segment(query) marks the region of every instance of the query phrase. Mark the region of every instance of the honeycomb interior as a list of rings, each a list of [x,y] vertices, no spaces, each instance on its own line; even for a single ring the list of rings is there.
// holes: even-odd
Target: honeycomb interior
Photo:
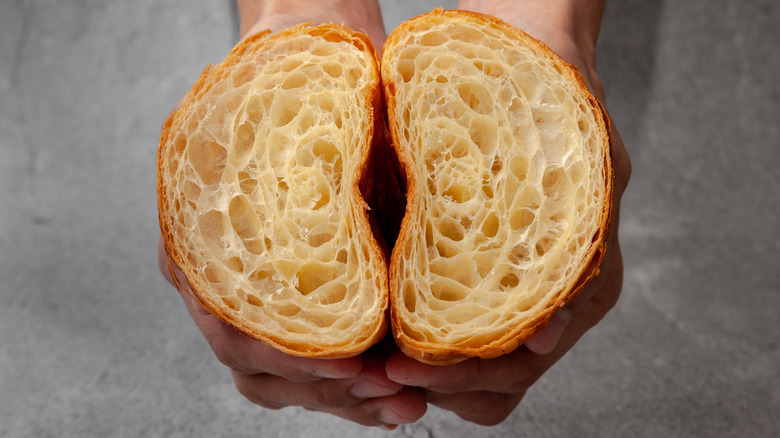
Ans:
[[[418,22],[405,31],[383,61],[383,79],[394,83],[397,142],[418,184],[410,198],[418,201],[406,214],[410,233],[394,249],[402,254],[391,274],[400,277],[393,295],[393,312],[400,312],[404,332],[414,340],[458,346],[488,341],[526,322],[541,309],[546,308],[578,278],[602,222],[604,183],[604,128],[599,126],[592,103],[561,76],[560,66],[540,58],[536,52],[521,44],[506,44],[515,38],[502,28],[468,23]]]
[[[374,333],[378,318],[384,318],[379,298],[387,286],[377,275],[384,263],[371,248],[372,238],[359,230],[368,226],[357,183],[368,145],[365,137],[373,121],[368,100],[371,89],[376,87],[375,59],[352,44],[304,34],[296,39],[281,40],[258,51],[248,50],[234,68],[221,70],[195,105],[180,119],[178,130],[161,152],[165,165],[164,176],[172,235],[191,269],[190,282],[201,283],[201,297],[234,320],[241,320],[272,338],[316,347],[353,344]]]

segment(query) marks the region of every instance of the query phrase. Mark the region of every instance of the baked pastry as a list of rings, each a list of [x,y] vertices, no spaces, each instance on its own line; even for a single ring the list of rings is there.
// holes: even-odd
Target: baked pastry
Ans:
[[[384,136],[381,95],[376,54],[368,37],[342,26],[329,24],[316,26],[302,25],[274,34],[262,32],[242,41],[222,63],[205,69],[181,103],[164,124],[159,145],[157,188],[160,226],[169,258],[184,272],[195,298],[204,308],[247,335],[293,355],[328,358],[355,356],[377,342],[386,332],[386,309],[388,305],[386,255],[373,235],[360,186],[371,178],[370,155],[376,131]]]
[[[513,350],[535,333],[595,275],[604,252],[610,219],[612,194],[609,123],[600,103],[588,90],[579,73],[539,41],[495,18],[471,12],[437,10],[407,21],[392,32],[385,45],[380,67],[390,131],[407,182],[407,208],[389,266],[391,322],[396,342],[407,355],[431,364],[450,364],[472,357],[492,358]]]

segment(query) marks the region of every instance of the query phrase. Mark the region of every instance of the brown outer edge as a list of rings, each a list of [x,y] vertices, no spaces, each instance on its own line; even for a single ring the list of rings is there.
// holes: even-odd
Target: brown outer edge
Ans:
[[[366,211],[367,206],[358,187],[368,165],[370,152],[374,145],[372,140],[375,132],[381,132],[383,122],[381,89],[376,52],[368,36],[337,24],[323,24],[315,26],[305,23],[274,34],[269,30],[259,32],[240,42],[220,64],[206,67],[182,100],[180,106],[169,114],[162,128],[157,157],[157,175],[156,190],[158,202],[158,215],[163,242],[169,257],[169,270],[174,263],[185,275],[189,289],[173,275],[177,289],[182,290],[196,300],[205,310],[249,337],[265,343],[287,354],[304,357],[336,359],[358,355],[380,341],[388,330],[386,316],[388,311],[387,274],[386,257],[373,235]],[[171,229],[173,218],[166,217],[163,212],[168,211],[167,190],[163,181],[163,148],[173,136],[174,127],[181,124],[201,97],[211,88],[212,83],[225,78],[232,68],[239,64],[244,54],[249,51],[259,51],[276,40],[294,38],[300,35],[322,36],[328,40],[349,42],[362,51],[370,53],[374,62],[372,72],[374,86],[367,100],[366,110],[374,120],[365,134],[366,145],[357,168],[359,173],[352,188],[355,198],[363,202],[355,207],[359,231],[370,237],[371,249],[380,264],[381,271],[376,275],[384,279],[384,290],[380,291],[381,309],[372,333],[362,342],[354,345],[331,347],[315,347],[305,344],[292,342],[252,329],[245,321],[235,318],[222,310],[222,305],[211,299],[205,291],[209,289],[185,259],[183,249],[178,245]]]
[[[388,119],[395,149],[407,179],[407,212],[416,209],[417,199],[411,194],[416,192],[417,182],[414,172],[410,171],[411,159],[405,151],[400,148],[396,139],[400,138],[400,127],[395,112],[395,84],[387,80],[391,76],[385,73],[386,60],[393,56],[403,35],[418,22],[442,22],[448,20],[463,20],[485,25],[496,25],[517,35],[519,41],[536,49],[561,68],[563,73],[591,103],[596,119],[603,131],[605,139],[604,154],[605,203],[600,227],[586,256],[581,273],[568,290],[561,293],[559,298],[527,324],[516,329],[487,344],[471,347],[462,347],[417,341],[404,332],[402,319],[396,307],[400,305],[399,275],[397,271],[401,256],[398,252],[393,252],[389,269],[391,302],[390,314],[392,330],[397,344],[406,355],[422,362],[434,365],[451,365],[473,357],[494,358],[513,351],[542,329],[557,310],[570,303],[590,280],[599,273],[599,266],[606,251],[606,242],[611,224],[613,196],[613,171],[611,161],[612,140],[610,122],[603,105],[589,90],[584,79],[575,66],[567,63],[543,43],[498,18],[470,11],[437,9],[431,12],[413,18],[401,24],[390,34],[383,48],[382,63],[382,77]],[[402,221],[398,243],[410,238],[411,218],[407,213]]]

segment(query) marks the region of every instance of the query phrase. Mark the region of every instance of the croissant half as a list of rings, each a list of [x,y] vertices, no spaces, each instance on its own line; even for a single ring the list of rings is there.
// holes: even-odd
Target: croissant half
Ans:
[[[403,23],[391,33],[383,49],[381,72],[390,130],[396,151],[407,180],[407,207],[389,267],[391,323],[396,342],[407,355],[431,364],[450,364],[472,357],[492,358],[511,351],[535,333],[595,275],[604,252],[611,211],[612,187],[609,123],[600,103],[588,90],[578,72],[541,43],[521,31],[492,17],[474,13],[436,10]]]
[[[223,62],[206,69],[164,125],[159,146],[157,187],[160,226],[169,258],[184,272],[195,298],[204,308],[250,337],[261,340],[289,354],[312,357],[335,358],[358,354],[380,340],[387,330],[386,311],[388,305],[386,257],[373,235],[360,185],[367,175],[374,132],[384,133],[377,58],[368,37],[339,25],[316,26],[302,25],[274,34],[263,32],[240,42]]]

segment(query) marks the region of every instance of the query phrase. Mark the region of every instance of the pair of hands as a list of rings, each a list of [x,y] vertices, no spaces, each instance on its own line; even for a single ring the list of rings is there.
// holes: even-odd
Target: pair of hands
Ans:
[[[431,366],[407,357],[389,340],[356,357],[330,360],[293,357],[244,336],[203,309],[185,291],[179,290],[189,313],[220,361],[230,369],[237,388],[245,398],[270,410],[293,406],[329,413],[363,425],[388,427],[415,422],[423,416],[429,403],[453,412],[465,420],[484,425],[499,424],[516,408],[529,388],[615,305],[622,287],[623,268],[618,236],[620,200],[630,178],[631,166],[624,144],[613,127],[612,159],[615,171],[613,223],[600,271],[569,305],[559,311],[538,334],[510,354],[489,360],[474,358],[449,366]],[[565,60],[578,67],[594,94],[604,102],[603,89],[594,68],[596,40],[604,2],[569,0],[463,1],[461,8],[494,15],[516,26],[544,42]],[[241,17],[241,33],[244,37],[264,29],[278,30],[303,22],[337,22],[367,32],[379,50],[386,37],[378,4],[375,0],[327,0],[314,3],[303,0],[262,1],[256,0],[238,0]],[[185,276],[176,268],[168,270],[168,258],[161,244],[159,251],[160,269],[168,281],[188,287]]]

